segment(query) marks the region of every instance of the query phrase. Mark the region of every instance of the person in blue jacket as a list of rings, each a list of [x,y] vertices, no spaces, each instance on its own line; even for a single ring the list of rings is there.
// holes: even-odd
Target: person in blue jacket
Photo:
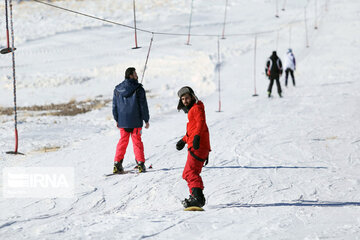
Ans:
[[[113,173],[123,173],[124,169],[122,165],[124,157],[130,136],[132,140],[135,157],[135,159],[138,164],[138,168],[139,172],[145,172],[146,170],[145,166],[144,147],[141,138],[143,123],[145,121],[145,128],[149,128],[149,111],[144,88],[138,81],[138,77],[135,68],[131,67],[125,71],[125,80],[115,87],[113,97],[113,103],[112,108],[113,116],[117,124],[117,126],[120,130],[120,139],[117,145],[114,161],[114,166]]]

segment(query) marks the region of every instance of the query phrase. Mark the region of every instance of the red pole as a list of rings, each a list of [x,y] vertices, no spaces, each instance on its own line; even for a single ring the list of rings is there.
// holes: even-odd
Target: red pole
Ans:
[[[135,38],[135,47],[131,48],[133,49],[137,49],[141,47],[138,47],[137,38],[136,23],[136,13],[135,0],[133,0],[133,8],[134,18],[134,22]]]
[[[18,151],[18,132],[16,127],[15,130],[15,151],[13,152],[17,153]]]

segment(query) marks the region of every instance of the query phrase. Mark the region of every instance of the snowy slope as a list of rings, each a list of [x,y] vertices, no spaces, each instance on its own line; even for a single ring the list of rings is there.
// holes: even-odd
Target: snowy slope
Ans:
[[[142,130],[147,162],[155,167],[146,174],[131,174],[106,178],[104,174],[111,172],[115,150],[119,135],[111,114],[111,102],[88,113],[71,116],[53,116],[31,111],[19,111],[19,150],[25,156],[12,156],[4,153],[14,147],[13,119],[11,115],[0,115],[0,170],[10,167],[73,167],[75,172],[75,198],[25,199],[0,197],[0,237],[4,239],[232,239],[360,239],[360,95],[359,70],[355,64],[360,61],[359,2],[342,0],[318,1],[319,29],[314,31],[314,1],[287,1],[286,12],[280,11],[280,19],[275,18],[275,1],[265,0],[229,1],[227,22],[225,33],[245,33],[283,28],[279,31],[258,36],[256,75],[259,97],[253,98],[253,58],[254,36],[247,35],[227,38],[220,41],[221,57],[221,84],[222,112],[218,113],[217,37],[191,37],[191,46],[184,45],[188,37],[155,35],[144,82],[150,109],[150,129]],[[138,32],[140,49],[132,50],[134,43],[133,31],[64,12],[31,1],[14,5],[18,94],[18,106],[28,106],[111,99],[114,86],[123,79],[123,73],[128,66],[136,66],[141,77],[151,35]],[[204,212],[184,212],[179,201],[188,196],[187,186],[181,175],[186,159],[186,151],[177,152],[174,145],[185,132],[187,118],[185,114],[176,111],[178,88],[190,84],[205,105],[212,146],[209,165],[202,171],[207,201]],[[138,27],[154,31],[187,33],[190,0],[184,1],[137,0]],[[266,98],[267,81],[262,73],[266,59],[276,47],[281,58],[289,46],[289,22],[291,22],[291,45],[297,58],[296,87],[283,85],[284,96],[281,100],[273,87],[273,99]],[[71,1],[54,1],[52,3],[126,24],[132,25],[132,1]],[[225,1],[194,1],[192,33],[221,34]],[[0,108],[12,107],[11,55],[0,55]],[[306,4],[308,8],[309,49],[305,47],[305,30],[302,13]],[[134,156],[130,143],[124,163],[127,169],[134,167]],[[5,36],[0,34],[0,41],[5,46]],[[44,152],[52,147],[58,151]],[[2,20],[0,29],[6,28]]]

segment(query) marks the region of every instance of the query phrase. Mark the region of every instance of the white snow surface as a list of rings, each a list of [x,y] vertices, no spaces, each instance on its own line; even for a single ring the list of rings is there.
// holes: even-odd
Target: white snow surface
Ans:
[[[143,129],[146,165],[154,168],[144,174],[129,174],[105,178],[104,174],[111,173],[119,132],[112,117],[111,102],[104,107],[87,113],[74,116],[48,116],[32,115],[23,111],[18,111],[19,151],[26,155],[8,155],[4,152],[14,149],[14,116],[0,115],[0,171],[9,167],[72,167],[75,172],[75,198],[9,198],[0,194],[0,239],[360,239],[360,71],[356,64],[360,62],[360,2],[345,0],[318,0],[318,30],[314,29],[315,0],[286,1],[286,11],[280,11],[283,1],[279,1],[279,18],[275,18],[275,0],[253,0],[248,1],[228,1],[226,34],[273,30],[282,27],[280,31],[258,36],[257,47],[256,74],[258,97],[254,97],[254,35],[230,36],[220,40],[221,60],[221,112],[218,112],[218,84],[217,37],[191,37],[191,46],[186,46],[187,36],[155,35],[143,84],[147,92],[151,118],[149,129]],[[134,31],[66,12],[30,1],[13,5],[16,50],[17,106],[27,106],[66,103],[72,100],[111,99],[114,86],[122,81],[125,69],[130,66],[135,66],[141,79],[151,34],[138,32],[138,42],[142,48],[134,50]],[[212,149],[208,166],[203,169],[204,193],[207,200],[204,212],[184,212],[180,201],[189,195],[186,183],[182,178],[182,171],[186,161],[187,150],[177,151],[174,144],[185,134],[187,115],[177,111],[177,90],[184,85],[190,85],[205,105]],[[152,31],[187,33],[191,0],[137,0],[138,27]],[[268,83],[263,73],[266,59],[275,49],[280,57],[287,51],[290,43],[297,61],[296,88],[290,83],[286,89],[282,75],[283,98],[278,98],[274,84],[272,98],[267,98],[266,90]],[[129,25],[133,24],[132,1],[116,1],[104,0],[80,1],[71,0],[50,2],[57,5]],[[225,1],[213,0],[194,1],[193,21],[191,32],[195,34],[222,34]],[[13,107],[13,97],[11,54],[0,55],[0,107]],[[124,161],[125,169],[134,168],[134,156],[130,142]],[[305,5],[307,9],[310,48],[306,48],[305,27],[303,19]],[[2,47],[6,47],[5,22],[2,19],[0,40]],[[53,152],[38,151],[47,148],[60,148]],[[4,5],[0,11],[4,17]],[[0,178],[1,189],[4,179]]]

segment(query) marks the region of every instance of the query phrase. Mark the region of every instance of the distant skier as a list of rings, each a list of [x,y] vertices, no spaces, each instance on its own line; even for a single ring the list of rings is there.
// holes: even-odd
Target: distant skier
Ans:
[[[190,87],[185,86],[178,91],[179,101],[177,109],[182,110],[188,115],[187,131],[184,137],[176,143],[176,147],[179,151],[183,149],[186,143],[187,144],[188,152],[187,161],[182,176],[184,180],[186,180],[191,194],[188,199],[183,200],[182,203],[185,208],[192,206],[196,206],[201,207],[205,205],[205,198],[203,194],[203,190],[204,188],[202,179],[200,175],[203,166],[205,166],[208,162],[209,151],[211,151],[210,146],[209,131],[206,122],[204,103],[200,102]]]
[[[293,86],[295,86],[295,83],[294,72],[296,69],[296,64],[295,57],[292,51],[293,50],[289,48],[287,53],[286,54],[284,58],[285,58],[285,86],[287,86],[288,80],[288,76],[290,72],[290,74],[293,82]]]
[[[146,171],[145,164],[144,149],[142,140],[141,139],[143,120],[145,123],[145,128],[149,128],[149,114],[145,91],[142,84],[138,83],[138,77],[135,68],[131,67],[125,71],[125,80],[115,87],[113,97],[113,104],[112,108],[113,116],[117,124],[117,126],[120,130],[121,137],[117,145],[114,161],[114,166],[113,173],[123,173],[124,169],[122,165],[127,146],[129,141],[129,137],[131,136],[135,155],[135,159],[138,164],[138,169],[140,173]]]
[[[271,97],[272,88],[274,81],[276,81],[278,93],[281,98],[282,96],[282,92],[280,83],[279,79],[283,71],[282,67],[282,63],[279,57],[277,56],[276,51],[273,51],[271,56],[268,59],[266,63],[265,73],[268,77],[270,81],[268,88],[268,97]]]

